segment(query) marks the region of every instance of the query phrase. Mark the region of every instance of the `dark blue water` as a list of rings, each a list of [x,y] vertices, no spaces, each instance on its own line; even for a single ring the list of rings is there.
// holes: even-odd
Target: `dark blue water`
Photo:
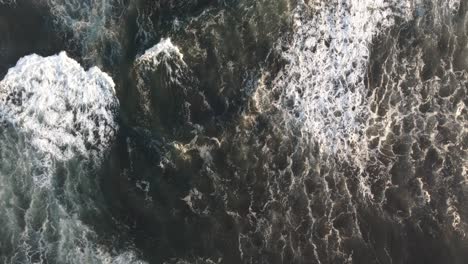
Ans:
[[[156,1],[96,0],[75,1],[55,0],[0,0],[0,131],[0,263],[354,263],[465,263],[468,258],[468,121],[468,4],[462,0],[375,1],[211,0]]]

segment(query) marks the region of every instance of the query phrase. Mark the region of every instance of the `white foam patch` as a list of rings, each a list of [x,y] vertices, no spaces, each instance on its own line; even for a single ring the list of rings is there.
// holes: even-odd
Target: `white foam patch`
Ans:
[[[99,191],[93,170],[99,167],[100,163],[115,137],[118,125],[115,119],[118,106],[112,79],[96,67],[86,71],[75,61],[62,52],[58,55],[47,57],[32,55],[20,59],[15,67],[11,68],[0,84],[0,185],[4,187],[0,194],[0,201],[7,201],[8,206],[0,207],[0,221],[6,224],[3,233],[12,239],[4,239],[0,242],[13,249],[14,255],[6,256],[2,259],[9,262],[40,263],[29,257],[35,255],[38,259],[50,261],[54,263],[83,263],[110,264],[127,263],[144,264],[132,249],[120,251],[100,245],[97,233],[82,221],[82,212],[99,214],[99,203],[90,210],[89,203],[99,201],[88,195],[95,192],[99,195]],[[54,179],[58,174],[58,161],[66,166],[66,171],[60,173],[65,182],[57,188],[64,192],[57,198]],[[16,197],[21,197],[25,200],[31,200],[27,207]],[[16,213],[19,207],[21,214]]]
[[[109,146],[119,126],[114,119],[118,104],[114,89],[114,83],[110,77],[95,67],[86,71],[75,61],[62,52],[58,55],[45,58],[37,55],[31,55],[20,59],[16,66],[10,69],[5,77],[0,83],[0,118],[13,125],[17,131],[30,136],[30,144],[45,157],[42,162],[44,167],[51,167],[47,164],[57,160],[67,160],[77,155],[81,155],[87,158],[99,158],[103,151]],[[41,175],[36,180],[39,185],[50,185],[50,175]]]
[[[406,2],[397,3],[393,1],[364,1],[360,0],[344,1],[333,1],[320,1],[312,3],[312,15],[308,12],[299,9],[295,17],[295,30],[292,41],[285,56],[289,63],[276,80],[274,89],[283,91],[278,107],[287,110],[288,119],[301,126],[301,131],[319,144],[321,151],[355,163],[362,163],[367,157],[367,144],[363,134],[367,112],[365,78],[372,39],[394,24],[395,15],[403,15]]]
[[[164,57],[174,58],[174,57],[183,62],[183,55],[180,51],[178,47],[173,44],[169,38],[165,39],[163,38],[160,42],[151,48],[146,50],[144,54],[137,58],[136,62],[137,64],[144,63],[150,63],[155,66],[159,65],[162,61]]]
[[[163,67],[167,74],[170,80],[177,83],[181,79],[183,74],[188,70],[188,68],[183,59],[183,55],[178,47],[172,43],[169,38],[164,38],[151,48],[145,51],[145,53],[136,58],[134,65],[137,83],[137,89],[140,95],[140,105],[148,116],[151,115],[153,107],[151,101],[151,86],[146,82],[147,77],[152,75],[159,67]]]

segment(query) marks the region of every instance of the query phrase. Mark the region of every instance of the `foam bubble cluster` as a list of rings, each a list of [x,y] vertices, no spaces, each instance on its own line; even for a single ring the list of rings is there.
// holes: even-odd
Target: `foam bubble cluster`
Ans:
[[[0,84],[0,108],[7,121],[23,132],[32,134],[32,145],[36,147],[38,151],[49,154],[58,159],[68,159],[77,153],[86,156],[108,147],[117,129],[117,124],[114,119],[118,104],[114,89],[114,83],[110,77],[95,67],[86,72],[77,62],[69,58],[63,51],[58,55],[45,58],[35,55],[28,56],[21,59],[15,67],[9,70],[4,80]]]
[[[366,93],[365,76],[370,47],[373,38],[394,24],[395,16],[401,13],[396,11],[404,9],[399,4],[391,5],[386,1],[319,1],[311,4],[312,8],[305,10],[299,8],[295,18],[295,32],[291,43],[285,56],[289,63],[277,79],[275,86],[282,91],[280,108],[286,109],[290,119],[300,125],[302,131],[310,135],[320,146],[321,151],[344,158],[354,156],[352,161],[360,163],[367,156],[365,149],[359,146],[365,146],[365,139],[363,135],[363,122],[366,118]]]
[[[180,51],[178,47],[173,44],[169,38],[163,39],[151,48],[146,50],[144,54],[137,58],[136,63],[138,64],[145,63],[149,63],[155,66],[157,66],[163,61],[165,57],[173,57],[177,58],[182,61],[183,59],[183,55]]]
[[[118,105],[114,90],[114,82],[109,76],[95,67],[86,71],[75,61],[62,52],[58,55],[45,58],[35,55],[26,56],[17,63],[16,67],[12,68],[0,83],[0,111],[3,121],[12,125],[19,133],[23,133],[29,136],[33,147],[50,160],[67,160],[77,155],[81,155],[87,158],[98,158],[104,149],[108,147],[115,135],[118,126],[114,119]],[[41,183],[45,184],[50,181],[42,178]]]
[[[134,76],[136,84],[136,90],[138,94],[139,105],[143,112],[143,118],[149,119],[159,130],[166,126],[173,127],[175,123],[180,124],[189,122],[189,104],[187,99],[189,90],[192,88],[192,81],[191,72],[188,66],[183,59],[183,55],[177,46],[172,43],[170,39],[161,39],[161,41],[146,51],[141,56],[137,57],[134,63]]]
[[[116,135],[118,127],[116,116],[119,106],[114,90],[114,82],[109,76],[95,67],[86,71],[75,61],[63,52],[57,55],[45,58],[37,55],[31,55],[20,59],[15,67],[11,68],[0,84],[0,222],[4,227],[0,232],[0,263],[143,263],[132,250],[112,250],[99,242],[97,231],[84,219],[88,214],[102,221],[109,221],[103,209],[101,192],[96,173]]]

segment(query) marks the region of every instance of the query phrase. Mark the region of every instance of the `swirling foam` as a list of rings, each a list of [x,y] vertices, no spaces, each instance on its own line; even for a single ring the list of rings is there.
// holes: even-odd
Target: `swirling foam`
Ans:
[[[183,55],[177,46],[172,43],[170,39],[161,39],[161,41],[146,51],[141,56],[137,57],[134,63],[134,76],[136,83],[136,90],[138,94],[139,105],[142,109],[144,118],[159,120],[156,126],[160,129],[167,125],[175,124],[182,120],[185,122],[189,120],[189,104],[186,100],[188,90],[191,88],[191,73],[189,68],[183,59]]]
[[[287,119],[300,126],[303,133],[310,135],[313,140],[319,144],[321,151],[358,164],[363,163],[367,158],[366,148],[360,146],[366,146],[365,138],[363,134],[366,117],[366,91],[365,78],[370,46],[373,38],[394,24],[395,16],[402,15],[405,8],[403,4],[390,4],[386,1],[319,1],[311,3],[312,8],[306,7],[299,8],[295,17],[295,30],[293,38],[284,56],[290,62],[276,80],[275,90],[280,90],[282,95],[278,107],[287,111]]]
[[[138,64],[145,63],[149,63],[153,65],[153,66],[157,66],[163,61],[165,57],[173,57],[177,58],[181,61],[183,61],[183,55],[180,51],[178,47],[173,44],[169,38],[163,39],[151,48],[146,50],[144,54],[137,58],[136,63]]]
[[[106,74],[95,67],[86,72],[77,62],[69,58],[63,51],[58,55],[45,58],[35,55],[27,56],[19,60],[15,68],[10,69],[4,79],[0,84],[0,112],[4,121],[13,125],[18,132],[30,135],[31,140],[30,144],[48,160],[67,160],[77,155],[81,155],[87,158],[98,158],[111,142],[118,127],[114,117],[118,104],[115,94],[113,80]],[[45,186],[50,184],[50,177],[45,175],[35,178],[38,185]]]
[[[86,223],[85,216],[88,215],[111,222],[103,211],[103,200],[96,175],[99,166],[115,137],[118,126],[115,117],[119,106],[114,90],[114,83],[108,75],[95,68],[86,71],[75,61],[63,52],[57,55],[45,58],[35,55],[27,56],[19,60],[16,66],[10,69],[6,76],[0,83],[0,220],[3,227],[0,231],[0,263],[142,263],[133,251],[116,252],[98,243],[98,234]]]

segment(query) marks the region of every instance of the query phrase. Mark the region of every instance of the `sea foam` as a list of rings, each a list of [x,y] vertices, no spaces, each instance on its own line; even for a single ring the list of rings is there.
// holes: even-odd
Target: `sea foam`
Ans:
[[[10,69],[5,77],[0,83],[0,111],[3,121],[14,126],[18,133],[28,135],[31,145],[48,160],[68,160],[77,155],[81,155],[87,158],[99,158],[103,150],[109,146],[118,128],[113,116],[117,111],[118,103],[115,93],[113,80],[106,74],[94,67],[86,71],[75,61],[62,52],[58,55],[45,58],[35,55],[27,56],[19,60],[16,66]],[[35,179],[39,185],[50,185],[50,177],[42,175]]]
[[[108,246],[100,244],[98,235],[91,224],[83,220],[86,215],[92,215],[100,221],[110,221],[103,211],[104,206],[97,172],[117,133],[118,125],[116,117],[119,105],[114,89],[114,83],[110,76],[95,67],[86,71],[74,60],[68,57],[64,51],[57,55],[48,57],[32,55],[20,59],[15,67],[11,68],[0,84],[0,222],[3,226],[0,232],[0,244],[4,250],[0,256],[0,262],[5,263],[145,263],[138,259],[134,250],[110,250]]]

